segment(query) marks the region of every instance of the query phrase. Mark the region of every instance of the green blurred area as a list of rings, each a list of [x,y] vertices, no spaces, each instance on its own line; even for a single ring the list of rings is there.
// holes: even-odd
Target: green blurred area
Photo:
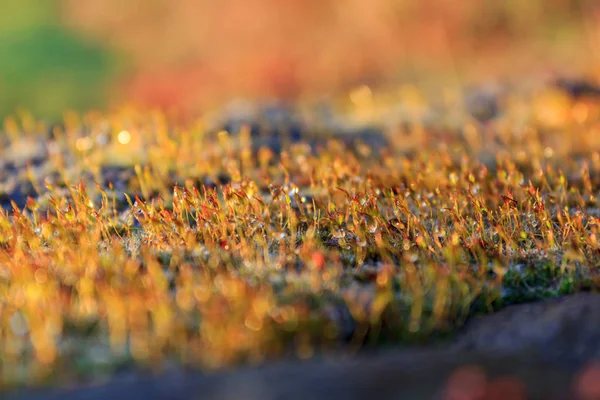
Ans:
[[[60,117],[65,109],[81,110],[101,106],[106,101],[111,80],[117,71],[116,60],[110,51],[63,26],[60,21],[59,3],[55,0],[2,0],[0,11],[0,116],[5,116],[22,107],[39,116],[52,119]]]

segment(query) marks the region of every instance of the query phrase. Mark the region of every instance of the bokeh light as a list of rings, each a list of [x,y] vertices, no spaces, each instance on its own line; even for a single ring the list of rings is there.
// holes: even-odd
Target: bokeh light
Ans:
[[[131,135],[128,131],[124,130],[120,132],[119,133],[117,137],[117,138],[119,142],[120,143],[124,145],[128,144],[131,140]]]

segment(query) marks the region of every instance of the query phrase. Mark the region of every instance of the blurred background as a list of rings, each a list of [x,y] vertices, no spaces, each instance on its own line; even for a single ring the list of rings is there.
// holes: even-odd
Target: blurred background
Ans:
[[[0,116],[24,107],[40,117],[54,118],[66,110],[102,109],[125,103],[151,107],[174,108],[198,111],[221,104],[235,98],[295,100],[313,96],[330,96],[364,84],[377,87],[399,82],[428,81],[484,82],[491,79],[530,76],[534,74],[586,74],[596,79],[600,62],[600,2],[593,0],[516,0],[494,1],[466,0],[218,0],[2,0],[0,11]]]

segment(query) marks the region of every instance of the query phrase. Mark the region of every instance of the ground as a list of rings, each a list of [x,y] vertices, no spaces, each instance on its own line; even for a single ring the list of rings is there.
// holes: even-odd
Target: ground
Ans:
[[[147,390],[154,396],[237,396],[221,392],[252,381],[257,399],[345,392],[361,399],[373,390],[389,390],[389,399],[413,389],[413,399],[441,390],[455,370],[481,383],[481,371],[458,368],[473,363],[515,375],[507,390],[527,391],[541,399],[553,385],[539,385],[539,378],[552,373],[558,394],[596,357],[595,293],[598,285],[598,188],[600,184],[600,100],[596,86],[585,81],[559,80],[483,88],[455,88],[432,94],[411,85],[385,91],[362,86],[332,104],[264,105],[234,104],[220,112],[196,117],[169,116],[157,111],[122,109],[106,114],[67,115],[61,124],[43,125],[26,113],[5,122],[0,175],[0,305],[0,380],[7,389],[25,388],[21,398],[107,396],[105,390]],[[334,364],[319,359],[332,354],[337,358],[358,351],[367,355]],[[163,379],[151,379],[140,372],[170,366]],[[61,392],[60,387],[82,386],[88,382],[96,389]],[[398,381],[394,371],[406,373],[408,385]],[[216,378],[198,371],[216,371]],[[526,357],[533,366],[521,368]],[[582,383],[576,390],[593,390]]]

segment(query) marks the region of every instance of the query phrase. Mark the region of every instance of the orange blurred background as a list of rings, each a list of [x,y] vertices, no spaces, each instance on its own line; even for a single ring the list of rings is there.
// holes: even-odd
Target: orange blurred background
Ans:
[[[594,73],[600,59],[600,2],[593,0],[517,0],[495,1],[463,0],[201,0],[55,0],[59,11],[57,21],[73,35],[84,38],[107,49],[119,63],[118,72],[110,71],[110,94],[101,103],[117,103],[127,101],[154,106],[192,108],[217,105],[235,97],[296,99],[303,96],[324,95],[351,88],[359,84],[382,85],[401,80],[432,79],[484,80],[494,76],[515,76],[546,72]],[[78,104],[63,104],[74,108]]]

